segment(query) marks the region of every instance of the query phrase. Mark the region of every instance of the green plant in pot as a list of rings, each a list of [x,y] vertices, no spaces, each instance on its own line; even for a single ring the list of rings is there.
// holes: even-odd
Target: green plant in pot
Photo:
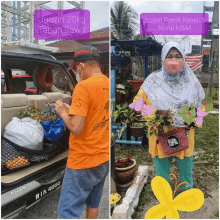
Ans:
[[[131,132],[131,136],[136,137],[143,137],[145,134],[145,130],[146,126],[145,123],[141,122],[133,122],[131,126],[130,127]]]
[[[123,103],[125,101],[126,97],[126,93],[124,89],[116,89],[116,103],[119,104]]]
[[[135,110],[130,108],[128,105],[128,103],[125,103],[121,105],[116,105],[117,110],[114,112],[113,117],[113,122],[119,124],[117,125],[122,125],[122,123],[128,123],[126,124],[131,125],[134,120],[135,120],[136,112]]]
[[[125,88],[126,93],[128,96],[128,100],[132,99],[133,97],[134,89],[133,91],[132,83],[128,82],[125,82],[122,84]]]

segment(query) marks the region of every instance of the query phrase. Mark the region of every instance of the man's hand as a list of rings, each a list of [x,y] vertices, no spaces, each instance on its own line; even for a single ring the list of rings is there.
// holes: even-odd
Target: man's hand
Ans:
[[[70,111],[70,105],[69,105],[65,103],[63,104],[65,105],[67,110]]]
[[[61,102],[63,101],[57,100],[55,104],[55,109],[57,113],[63,120],[65,124],[71,132],[72,132],[76,135],[78,135],[83,131],[85,124],[86,117],[85,116],[71,115],[69,117],[70,106],[68,104]]]
[[[63,119],[65,117],[67,117],[69,112],[70,106],[66,104],[59,100],[57,101],[56,101],[55,105],[55,109],[58,115]]]

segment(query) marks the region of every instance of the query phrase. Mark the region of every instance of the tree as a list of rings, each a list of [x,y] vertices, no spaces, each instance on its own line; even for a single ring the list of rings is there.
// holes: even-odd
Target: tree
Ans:
[[[135,21],[139,18],[138,15],[134,9],[127,3],[123,1],[116,1],[110,11],[111,15],[111,37],[120,40],[126,40],[133,39],[133,38],[138,27],[138,23]]]
[[[134,36],[134,40],[142,40],[146,39],[150,37],[155,40],[155,36],[153,35],[144,35],[138,34]]]

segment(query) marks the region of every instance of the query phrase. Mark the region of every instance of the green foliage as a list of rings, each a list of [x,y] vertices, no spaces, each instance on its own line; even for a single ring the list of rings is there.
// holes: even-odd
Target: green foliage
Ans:
[[[113,122],[115,123],[119,123],[120,125],[123,121],[124,122],[128,121],[129,124],[133,124],[132,123],[135,119],[136,114],[135,110],[129,107],[128,104],[129,103],[125,103],[121,105],[116,105],[117,110],[114,113],[113,118],[114,116]]]
[[[133,90],[132,83],[126,81],[122,84],[125,88],[126,95],[128,95],[128,96],[132,94],[133,94]]]
[[[191,104],[190,107],[187,107],[187,106],[183,108],[184,109],[178,111],[179,113],[182,117],[184,121],[188,126],[192,123],[193,123],[193,121],[196,116],[196,110],[193,104]]]
[[[140,122],[134,122],[132,125],[132,127],[145,127],[145,124]]]
[[[110,10],[111,22],[111,37],[114,38],[121,40],[125,40],[132,39],[135,35],[136,31],[138,27],[138,22],[137,24],[138,19],[138,15],[137,13],[127,2],[123,1],[115,1],[113,5]]]
[[[162,131],[166,133],[167,132],[172,128],[172,118],[170,110],[157,110],[154,116],[150,117],[147,122],[147,126],[149,129],[149,136],[153,135],[158,136],[158,131]]]

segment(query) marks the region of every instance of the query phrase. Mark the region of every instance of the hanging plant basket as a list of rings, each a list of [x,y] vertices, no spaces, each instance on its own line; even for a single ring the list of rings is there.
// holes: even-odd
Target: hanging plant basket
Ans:
[[[202,83],[202,87],[205,88],[209,87],[208,86],[208,83]]]
[[[135,91],[139,90],[142,84],[143,84],[143,80],[129,80],[127,81],[132,83],[132,86]]]

